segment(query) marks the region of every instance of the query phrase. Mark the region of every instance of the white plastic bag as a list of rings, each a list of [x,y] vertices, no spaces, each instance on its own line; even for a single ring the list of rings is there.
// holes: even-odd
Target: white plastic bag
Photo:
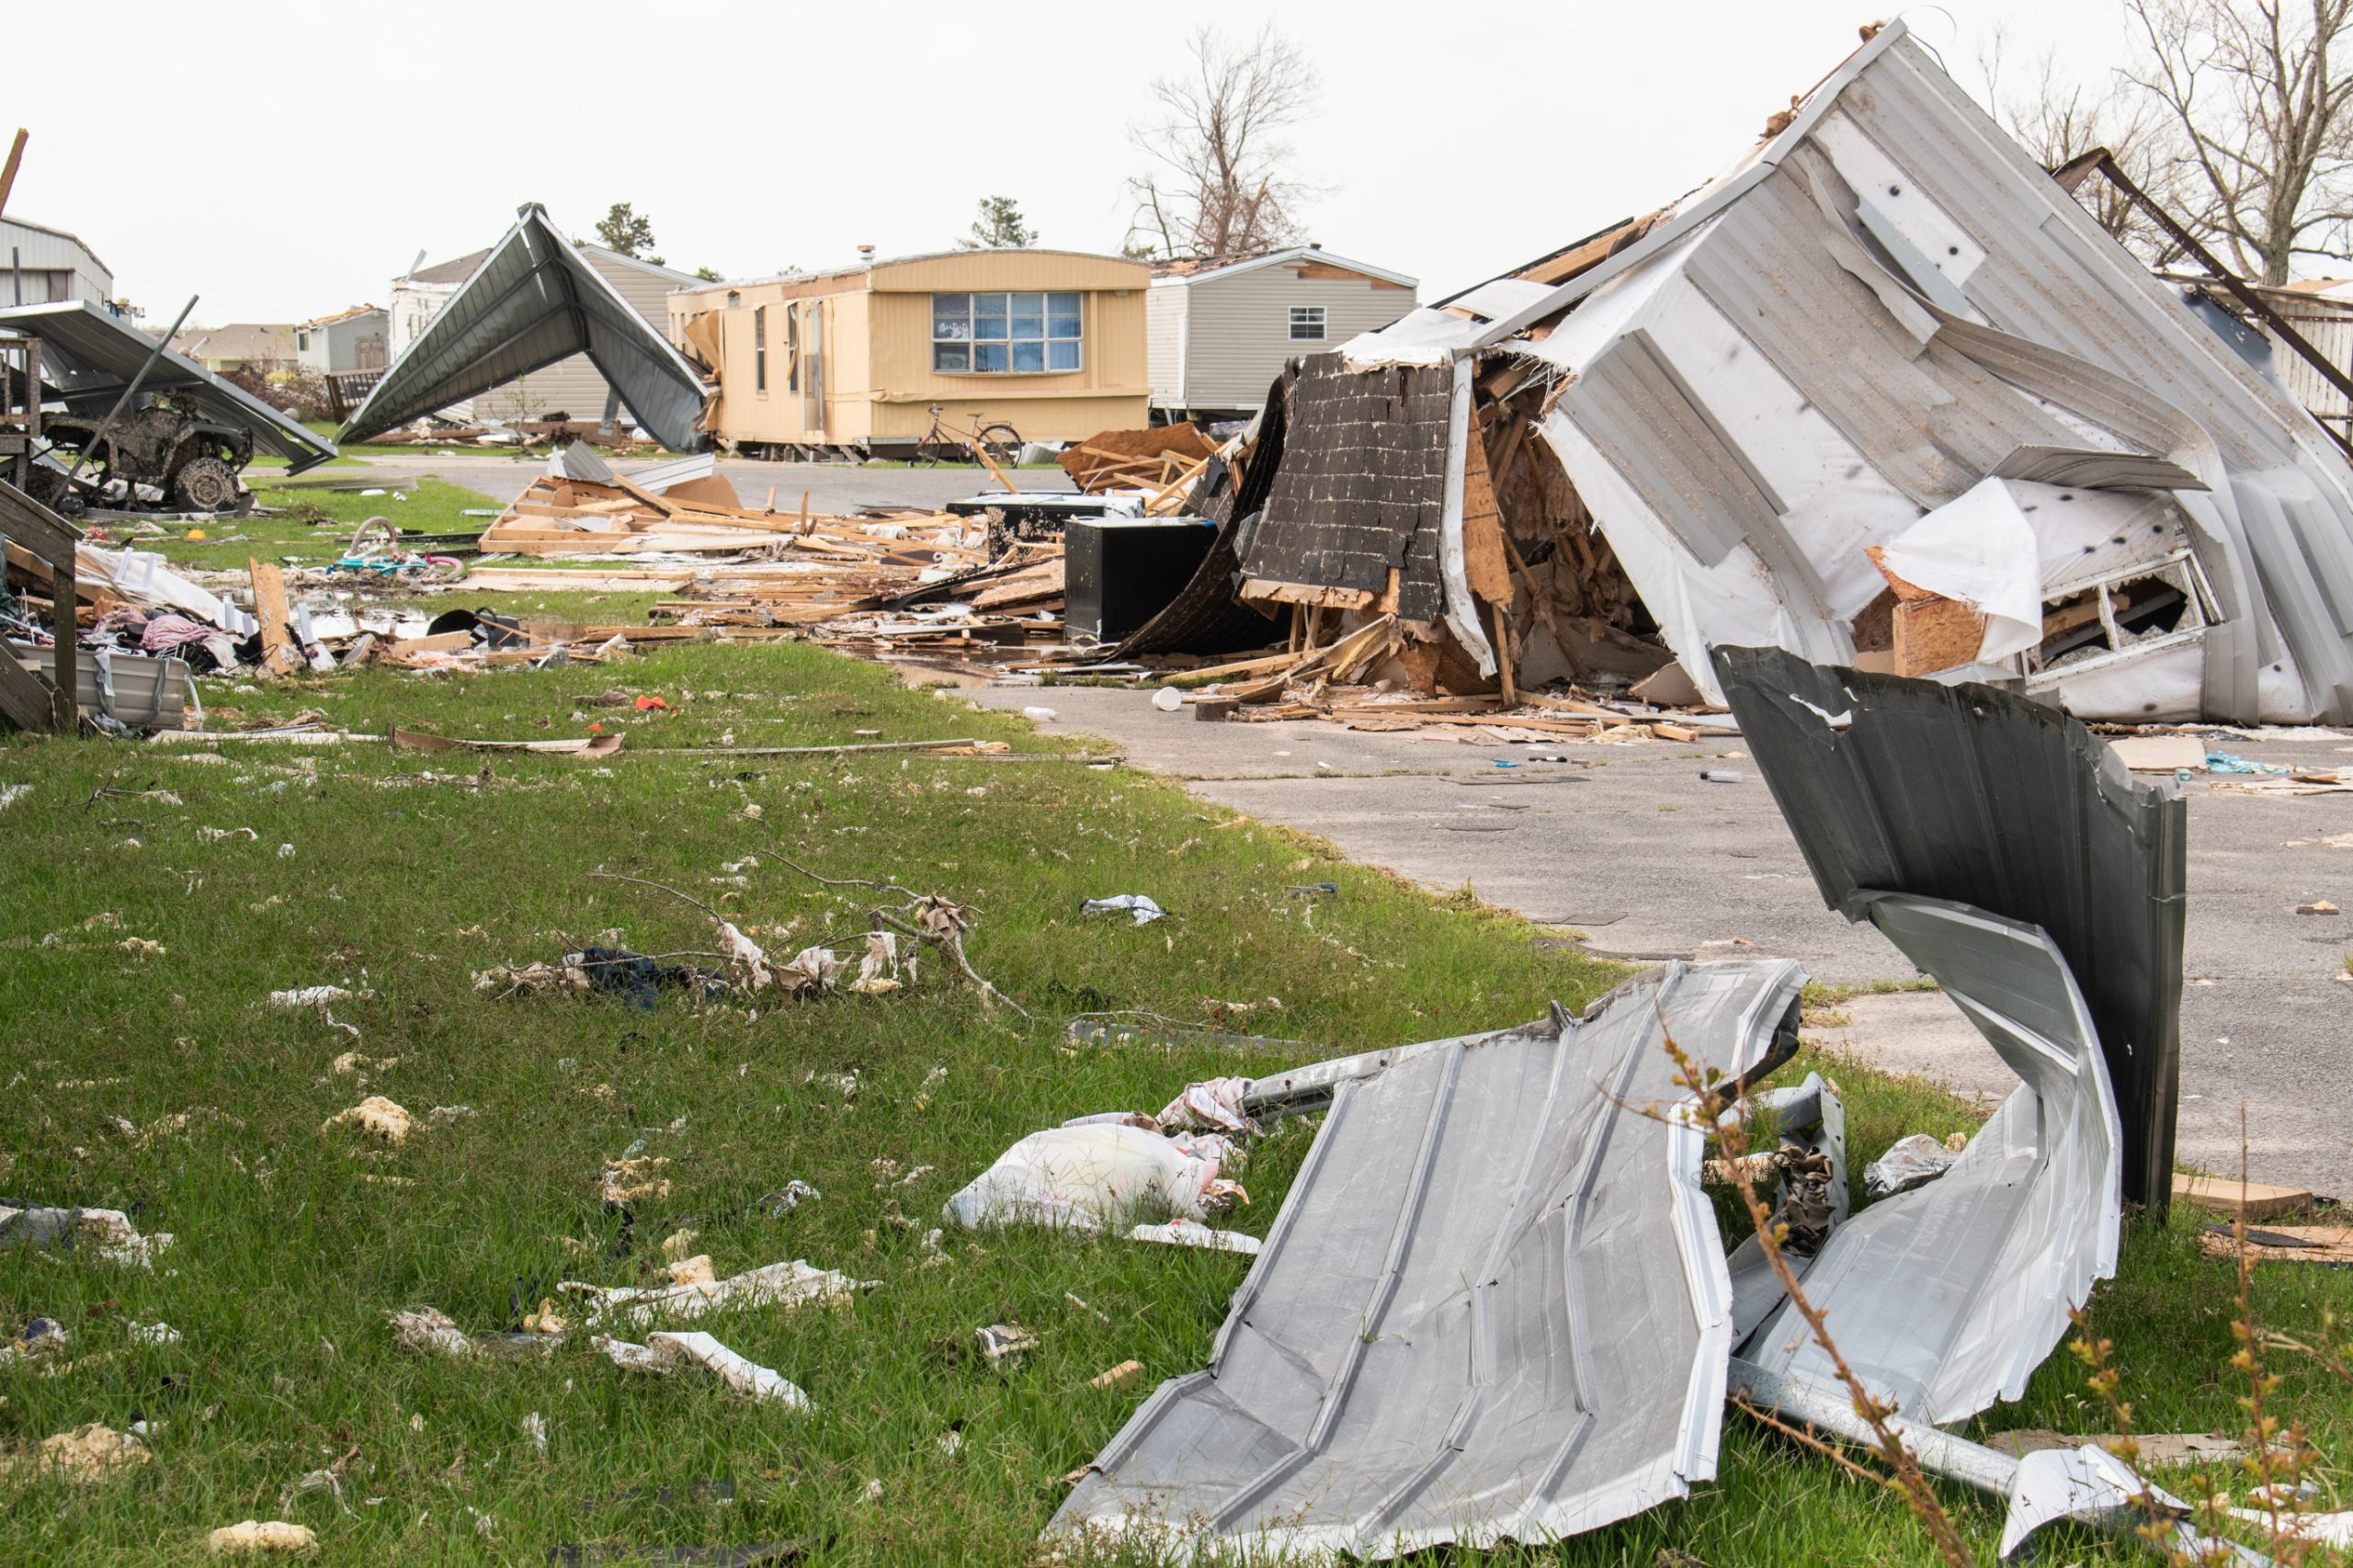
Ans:
[[[1170,1139],[1131,1125],[1089,1124],[1051,1129],[1023,1138],[944,1206],[944,1216],[967,1228],[1019,1223],[1096,1231],[1126,1226],[1146,1207],[1165,1209],[1177,1217],[1202,1220],[1247,1197],[1237,1184],[1219,1178],[1221,1150]]]

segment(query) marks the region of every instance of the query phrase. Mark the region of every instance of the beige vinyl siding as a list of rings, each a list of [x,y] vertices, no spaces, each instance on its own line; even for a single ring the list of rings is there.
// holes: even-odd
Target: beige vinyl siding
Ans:
[[[1185,344],[1191,289],[1177,284],[1157,284],[1147,294],[1147,357],[1153,407],[1182,408],[1185,398]]]
[[[1268,386],[1290,358],[1333,348],[1360,333],[1384,327],[1415,306],[1415,290],[1356,277],[1301,278],[1302,266],[1286,263],[1204,276],[1189,283],[1188,362],[1185,406],[1199,409],[1255,409],[1262,405]],[[1289,312],[1291,306],[1324,306],[1326,334],[1321,341],[1292,341],[1289,336]]]
[[[674,341],[690,318],[713,311],[722,316],[721,436],[732,441],[842,445],[924,436],[930,426],[929,405],[941,404],[949,426],[970,430],[974,415],[1012,426],[1029,439],[1074,440],[1107,428],[1142,426],[1148,416],[1144,316],[1149,268],[1117,258],[1044,251],[963,253],[879,264],[869,269],[783,280],[713,284],[668,295],[665,308]],[[931,294],[999,290],[1080,292],[1083,347],[1078,371],[1022,374],[943,374],[932,370]],[[788,391],[783,306],[824,310],[826,423],[822,430],[809,426],[803,394]],[[768,307],[769,384],[766,397],[755,391],[750,312]],[[811,339],[805,315],[800,336],[805,352]]]

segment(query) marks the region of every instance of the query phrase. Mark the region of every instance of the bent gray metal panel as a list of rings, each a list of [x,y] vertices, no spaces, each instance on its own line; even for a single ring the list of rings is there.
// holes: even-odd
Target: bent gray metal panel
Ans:
[[[1398,1053],[1385,1068],[1359,1061],[1333,1086],[1331,1110],[1212,1350],[1212,1369],[1164,1383],[1114,1438],[1048,1528],[1167,1536],[1170,1547],[1390,1556],[1438,1544],[1548,1540],[1631,1516],[1712,1475],[1729,1342],[1729,1280],[1712,1213],[1698,1185],[1703,1131],[1681,1116],[1685,1099],[1663,1039],[1730,1074],[1762,1058],[1789,1024],[1804,972],[1784,961],[1666,967],[1630,981],[1575,1022],[1559,1020]]]
[[[73,301],[0,309],[0,328],[40,339],[42,377],[77,415],[103,416],[152,354],[155,341],[123,318],[89,301]],[[208,421],[250,429],[256,451],[284,458],[291,476],[338,456],[337,449],[267,403],[168,347],[140,383],[141,391],[167,394]]]
[[[340,433],[344,441],[363,440],[574,355],[585,352],[641,426],[671,450],[689,451],[703,443],[699,425],[708,393],[693,368],[532,205],[383,376]]]
[[[2119,1125],[2103,1056],[2084,999],[2057,948],[2040,929],[1947,901],[1869,892],[1856,895],[1867,918],[1942,987],[2022,1082],[1941,1178],[1881,1200],[1837,1227],[1804,1275],[1803,1290],[1824,1315],[1832,1341],[1864,1381],[1910,1416],[1941,1425],[1963,1419],[2001,1400],[2021,1398],[2029,1377],[2069,1330],[2069,1315],[2115,1267],[2120,1221]],[[1834,1384],[1838,1371],[1792,1304],[1786,1303],[1754,1334],[1744,1354],[1770,1370]]]
[[[2177,1092],[2186,871],[2186,806],[2172,785],[2139,781],[2079,722],[2052,709],[1981,685],[1952,685],[1817,666],[1780,650],[1716,648],[1713,665],[1745,739],[1829,905],[1857,921],[1867,917],[1871,892],[1899,892],[1945,899],[2039,927],[2050,937],[2082,990],[2104,1051],[2123,1131],[2123,1199],[2162,1212],[2169,1200]]]

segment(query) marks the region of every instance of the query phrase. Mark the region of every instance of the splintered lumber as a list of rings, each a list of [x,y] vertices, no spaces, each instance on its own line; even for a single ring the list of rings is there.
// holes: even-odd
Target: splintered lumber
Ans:
[[[286,675],[302,667],[303,660],[294,646],[290,626],[290,613],[282,571],[278,564],[249,558],[249,573],[264,649],[263,668],[270,674]]]

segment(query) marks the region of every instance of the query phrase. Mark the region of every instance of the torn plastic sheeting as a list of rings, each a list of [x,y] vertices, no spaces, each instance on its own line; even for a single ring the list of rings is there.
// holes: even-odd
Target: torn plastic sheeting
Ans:
[[[1866,1197],[1873,1202],[1921,1187],[1945,1174],[1959,1157],[1959,1151],[1949,1149],[1941,1142],[1927,1134],[1913,1134],[1898,1140],[1864,1170]]]
[[[1086,900],[1082,903],[1081,915],[1095,915],[1124,913],[1131,915],[1133,924],[1140,926],[1165,917],[1166,913],[1149,895],[1123,894],[1102,898]]]
[[[1165,1210],[1185,1219],[1202,1220],[1230,1205],[1242,1188],[1221,1177],[1222,1141],[1205,1141],[1207,1148],[1136,1126],[1088,1119],[1028,1135],[943,1205],[942,1217],[968,1229],[1017,1224],[1093,1232],[1119,1227],[1147,1208]]]
[[[1667,1032],[1699,1062],[1741,1074],[1787,1035],[1803,972],[1794,962],[1669,965],[1627,983],[1586,1015],[1392,1054],[1391,1065],[1337,1082],[1328,1116],[1201,1371],[1164,1383],[1111,1441],[1050,1524],[1048,1534],[1180,1532],[1196,1551],[1348,1552],[1380,1560],[1439,1544],[1549,1540],[1633,1515],[1713,1474],[1729,1338],[1729,1285],[1712,1215],[1698,1184],[1704,1131],[1685,1114],[1645,1112],[1687,1104],[1661,1040]]]
[[[877,1282],[858,1280],[836,1271],[819,1269],[801,1259],[765,1266],[724,1279],[654,1288],[621,1287],[601,1288],[581,1281],[565,1281],[563,1289],[592,1299],[585,1319],[592,1325],[616,1320],[641,1325],[665,1318],[689,1319],[717,1311],[769,1306],[798,1307],[805,1304],[843,1301]]]
[[[2116,1267],[2121,1216],[2118,1124],[2103,1056],[2082,997],[2056,949],[2040,930],[1950,903],[1891,893],[1870,897],[1869,918],[1951,997],[2022,1082],[1938,1181],[1876,1203],[1835,1231],[1804,1276],[1804,1288],[1849,1366],[1905,1415],[1939,1424],[1965,1419],[1999,1400],[2022,1398],[2029,1377],[2069,1331],[2069,1315]],[[1744,1354],[1770,1369],[1829,1381],[1837,1373],[1792,1304],[1786,1304],[1750,1338]]]
[[[2097,1030],[2122,1127],[2122,1197],[2161,1214],[2169,1201],[2177,1096],[2182,945],[2186,905],[2186,807],[2171,780],[2140,780],[2080,723],[2052,709],[1992,688],[1823,668],[1775,649],[1718,649],[1712,665],[1754,756],[1828,904],[1852,920],[1869,919],[1876,892],[1889,889],[1965,905],[2047,932]],[[1848,714],[1846,728],[1828,728],[1821,714]]]
[[[1949,504],[1932,510],[1881,550],[1880,561],[1884,569],[1915,586],[1969,606],[1985,618],[1985,628],[1975,657],[1984,662],[1996,661],[2037,646],[2044,637],[2040,559],[2035,529],[2005,481],[1988,477]]]
[[[713,1372],[728,1387],[756,1403],[778,1403],[797,1411],[811,1408],[806,1392],[774,1370],[756,1363],[725,1346],[707,1332],[650,1334],[644,1346],[599,1336],[594,1344],[619,1366],[665,1374],[683,1366],[699,1365]]]

